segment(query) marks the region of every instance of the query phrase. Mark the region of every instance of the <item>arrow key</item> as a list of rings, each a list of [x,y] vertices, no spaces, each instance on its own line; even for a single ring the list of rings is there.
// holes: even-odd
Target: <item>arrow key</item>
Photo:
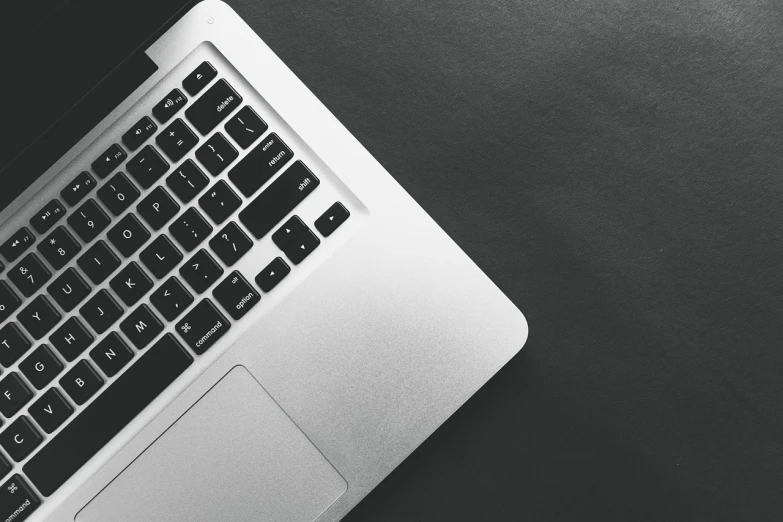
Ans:
[[[277,257],[258,274],[255,279],[256,284],[265,292],[269,292],[290,272],[290,268],[281,257]]]
[[[194,300],[194,298],[176,277],[171,277],[150,296],[150,301],[153,305],[167,321],[172,321],[182,313]]]
[[[343,223],[347,220],[350,215],[349,211],[339,202],[335,202],[326,212],[315,221],[315,227],[324,237],[328,237]]]

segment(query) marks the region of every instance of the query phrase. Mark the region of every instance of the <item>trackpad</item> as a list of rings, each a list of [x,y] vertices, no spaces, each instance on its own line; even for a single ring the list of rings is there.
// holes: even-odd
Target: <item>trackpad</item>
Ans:
[[[235,367],[183,415],[77,515],[77,521],[271,521],[312,522],[346,490],[347,483],[265,391],[244,367]]]

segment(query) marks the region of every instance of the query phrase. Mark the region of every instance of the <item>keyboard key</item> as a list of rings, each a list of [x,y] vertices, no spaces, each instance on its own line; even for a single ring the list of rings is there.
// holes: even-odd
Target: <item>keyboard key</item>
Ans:
[[[7,427],[0,435],[0,444],[14,461],[19,462],[23,460],[42,442],[42,437],[26,416],[22,415]]]
[[[19,368],[31,384],[38,390],[44,389],[63,369],[63,365],[45,343],[34,350],[25,360],[20,363]]]
[[[209,299],[204,299],[187,313],[177,325],[176,330],[185,341],[197,354],[201,355],[229,330],[230,324]]]
[[[0,520],[19,522],[26,520],[35,510],[40,505],[40,501],[20,475],[14,474],[10,479],[0,486]]]
[[[255,291],[238,271],[234,271],[213,289],[213,296],[229,314],[233,319],[237,320],[244,316],[251,308],[260,301],[260,295]]]
[[[150,187],[169,169],[169,165],[152,145],[147,145],[129,161],[126,166],[127,170],[139,184],[145,189]]]
[[[290,272],[290,268],[281,257],[277,257],[258,274],[255,279],[256,284],[265,292],[269,292]]]
[[[136,262],[132,262],[121,270],[110,282],[111,287],[124,303],[128,306],[132,306],[152,288],[153,284],[151,280],[138,265]]]
[[[97,346],[90,351],[90,357],[108,377],[112,377],[124,367],[134,356],[133,352],[126,344],[116,332],[111,332],[108,336],[103,339]]]
[[[277,134],[272,133],[261,142],[229,172],[228,177],[247,198],[254,193],[278,172],[293,157],[293,153],[280,139]]]
[[[98,190],[97,195],[100,200],[109,210],[115,216],[119,216],[139,197],[140,193],[136,187],[127,177],[123,172],[118,172],[103,186]]]
[[[93,199],[89,199],[73,214],[67,219],[68,223],[80,237],[84,243],[89,243],[109,225],[110,219],[106,213]]]
[[[199,205],[215,224],[219,224],[226,220],[241,204],[241,199],[231,189],[225,181],[220,180],[211,187],[199,200]]]
[[[202,135],[206,135],[227,117],[234,110],[241,104],[242,99],[224,79],[220,79],[214,84],[189,108],[185,112],[186,117]]]
[[[0,330],[0,364],[7,368],[16,362],[32,345],[30,341],[26,338],[19,327],[15,323],[11,322],[4,325]]]
[[[33,397],[33,393],[16,372],[12,372],[0,381],[0,411],[7,419],[14,415]]]
[[[161,123],[165,123],[185,105],[188,99],[183,95],[179,89],[173,89],[166,97],[153,107],[152,112],[156,119],[158,119]]]
[[[150,233],[139,220],[135,215],[131,213],[122,218],[108,233],[107,237],[114,247],[125,257],[129,257],[137,251],[150,237]]]
[[[163,324],[154,314],[145,303],[132,312],[120,325],[121,330],[125,335],[138,350],[145,348],[157,335],[163,331]]]
[[[103,384],[103,379],[86,360],[81,360],[59,380],[59,384],[77,405],[81,405],[88,401],[100,388]]]
[[[54,307],[45,295],[39,295],[33,300],[18,314],[17,318],[31,336],[36,340],[40,339],[46,335],[61,319],[61,315]]]
[[[192,296],[176,277],[171,277],[150,296],[150,300],[153,305],[167,321],[172,321],[182,313],[194,300]]]
[[[328,237],[343,223],[347,220],[350,215],[349,211],[339,202],[335,202],[330,208],[315,221],[315,227],[324,237]]]
[[[238,157],[238,153],[234,147],[226,140],[220,132],[216,132],[207,142],[196,150],[195,156],[214,177],[220,174],[232,161]]]
[[[86,196],[96,185],[94,178],[86,170],[77,175],[66,187],[60,194],[63,200],[70,206],[74,206]]]
[[[2,454],[0,454],[0,478],[4,477],[7,473],[11,471],[12,467],[10,463],[4,458]],[[3,502],[7,501],[4,496],[4,492],[0,491],[0,506],[4,506]],[[0,513],[3,516],[7,516],[1,510]],[[6,484],[1,487],[5,488],[8,484]]]
[[[315,236],[311,230],[308,229],[297,238],[296,246],[284,251],[287,257],[296,265],[300,264],[320,243],[320,240]]]
[[[34,253],[30,253],[24,258],[8,273],[8,277],[22,294],[26,297],[30,297],[44,285],[51,277],[51,273],[43,264],[38,256]]]
[[[28,410],[28,412],[43,430],[49,434],[55,431],[74,411],[72,407],[63,396],[57,388],[51,388],[45,393],[35,402],[31,406]]]
[[[191,73],[183,80],[183,86],[187,93],[193,96],[203,89],[217,74],[216,70],[214,68],[208,61],[204,61]]]
[[[231,137],[242,149],[246,149],[259,137],[267,130],[268,126],[253,110],[250,106],[245,106],[226,123],[225,130]]]
[[[90,286],[86,283],[76,269],[72,268],[68,268],[65,272],[52,283],[47,289],[48,292],[65,312],[69,312],[75,308],[80,302],[88,296],[91,290]]]
[[[144,116],[121,137],[122,141],[130,151],[134,151],[145,142],[148,138],[154,134],[157,129],[157,125],[147,116]]]
[[[93,342],[94,338],[87,330],[78,318],[72,317],[67,320],[50,336],[49,341],[68,362],[72,361],[77,357]]]
[[[169,228],[169,232],[184,249],[189,252],[198,246],[213,230],[212,226],[208,224],[201,214],[195,209],[191,207],[176,219]]]
[[[55,270],[59,270],[75,257],[82,247],[64,226],[59,226],[43,241],[38,246],[38,250]]]
[[[0,252],[8,262],[12,262],[19,258],[35,241],[35,236],[25,227],[23,227],[14,234],[0,246]]]
[[[166,179],[166,183],[180,200],[187,203],[193,199],[197,194],[207,186],[208,182],[208,178],[196,165],[193,161],[189,159],[185,162]]]
[[[119,267],[121,263],[119,258],[103,240],[99,241],[77,260],[78,265],[90,279],[93,283],[97,285],[101,283]]]
[[[21,300],[13,291],[5,281],[0,281],[0,324],[14,313],[18,309],[21,304]]]
[[[301,161],[296,161],[260,194],[239,214],[239,218],[243,225],[258,239],[263,237],[321,183],[314,175],[313,175]]]
[[[290,218],[272,235],[272,239],[276,246],[285,252],[286,250],[299,247],[298,243],[300,236],[308,230],[308,228],[298,216],[295,215]]]
[[[137,211],[153,230],[158,230],[177,214],[180,208],[179,204],[174,200],[164,188],[160,187],[156,187],[137,207]]]
[[[152,242],[140,255],[140,259],[151,273],[158,279],[162,279],[166,275],[183,259],[183,256],[166,235],[161,235]]]
[[[223,229],[210,240],[209,244],[211,248],[226,266],[231,266],[250,250],[253,244],[251,239],[244,233],[236,223],[232,221],[226,225]]]
[[[156,142],[159,147],[168,157],[173,162],[177,162],[198,143],[199,139],[186,124],[182,120],[178,118],[156,137]]]
[[[101,289],[83,306],[80,308],[79,313],[87,322],[97,334],[101,334],[110,328],[123,314],[123,309],[115,300],[107,290]]]
[[[205,249],[201,249],[194,255],[180,268],[179,272],[181,276],[191,287],[197,293],[202,293],[214,283],[223,274],[223,269],[214,260]]]
[[[97,159],[91,164],[92,170],[102,179],[103,179],[120,165],[127,157],[126,153],[118,144],[113,144]]]
[[[65,215],[65,207],[57,199],[53,199],[48,203],[37,213],[30,220],[31,226],[40,234],[44,234],[61,218]]]
[[[131,421],[192,363],[192,357],[183,349],[172,335],[164,336],[149,349],[124,373],[45,445],[24,465],[23,470],[29,479],[43,495],[50,496]]]

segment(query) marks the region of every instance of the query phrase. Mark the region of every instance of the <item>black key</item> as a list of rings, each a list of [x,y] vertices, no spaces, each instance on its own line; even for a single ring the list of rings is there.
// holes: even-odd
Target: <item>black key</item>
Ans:
[[[21,303],[21,299],[17,296],[5,281],[0,281],[0,324],[14,313],[19,307]]]
[[[28,380],[36,389],[40,390],[46,387],[63,369],[63,365],[45,343],[34,350],[25,360],[20,363],[19,368]]]
[[[175,201],[163,187],[156,187],[137,207],[137,211],[142,217],[154,230],[158,230],[177,214],[180,208],[179,204]]]
[[[22,324],[30,335],[36,340],[40,339],[60,321],[61,315],[54,307],[45,295],[39,295],[31,302],[18,314],[17,318]]]
[[[49,434],[55,431],[74,411],[72,407],[63,396],[57,388],[51,388],[45,393],[34,403],[29,407],[28,412],[43,430]]]
[[[145,353],[124,373],[67,425],[24,465],[23,471],[43,495],[48,496],[52,494],[148,405],[192,363],[192,358],[179,344],[170,333],[163,337]]]
[[[96,185],[94,178],[86,170],[77,175],[66,187],[60,194],[64,201],[70,206],[74,206],[86,196]]]
[[[150,296],[150,301],[167,321],[172,321],[182,313],[194,300],[192,296],[176,277],[171,277]]]
[[[313,175],[301,161],[296,161],[265,190],[254,199],[239,215],[239,219],[254,236],[259,239],[264,236],[319,185],[320,181]]]
[[[64,226],[59,226],[44,240],[38,246],[39,251],[54,269],[58,270],[75,257],[82,247]]]
[[[0,381],[0,411],[6,418],[10,418],[18,412],[32,397],[33,393],[16,372],[12,372]]]
[[[148,247],[144,249],[140,255],[140,259],[151,273],[158,279],[162,279],[166,275],[183,259],[183,256],[166,235],[161,235],[152,242]]]
[[[80,308],[79,313],[93,329],[97,334],[101,334],[107,330],[121,317],[124,311],[107,290],[101,289],[84,305]]]
[[[196,165],[193,161],[189,159],[180,166],[174,173],[167,177],[166,183],[182,202],[187,203],[193,199],[208,183],[208,178]]]
[[[0,435],[0,444],[14,461],[19,462],[23,460],[42,442],[43,438],[26,416],[22,415],[7,427]]]
[[[126,344],[116,332],[111,332],[108,336],[103,339],[97,346],[90,351],[90,356],[92,359],[108,377],[112,377],[128,363],[134,356],[133,352]]]
[[[72,316],[52,334],[49,339],[51,343],[57,350],[68,362],[72,361],[77,357],[93,342],[94,338],[87,330],[78,318]]]
[[[198,143],[199,139],[183,121],[178,118],[159,134],[156,138],[156,143],[172,162],[177,162]]]
[[[273,241],[281,250],[285,251],[292,248],[297,248],[299,239],[308,229],[302,220],[298,216],[294,215],[281,226],[272,236]]]
[[[250,145],[267,130],[268,126],[253,110],[250,106],[245,106],[226,123],[225,130],[231,137],[242,149],[246,149]]]
[[[144,116],[121,137],[122,141],[130,151],[134,151],[145,142],[148,138],[154,134],[157,129],[157,125],[147,116]]]
[[[185,341],[197,354],[201,355],[229,330],[230,324],[209,299],[204,299],[187,313],[177,325],[176,330]]]
[[[12,467],[4,457],[0,453],[0,478],[4,477],[7,473],[11,471]],[[3,497],[3,492],[0,491],[0,506],[5,505],[1,504],[7,500]],[[0,515],[5,516],[7,515],[0,511]],[[4,489],[7,485],[7,484],[2,486]]]
[[[225,181],[220,180],[211,187],[199,200],[199,205],[212,220],[215,224],[219,224],[226,220],[241,204],[241,199],[231,189]]]
[[[102,179],[104,178],[120,165],[127,157],[126,153],[118,144],[113,144],[97,159],[91,164],[92,170]]]
[[[65,215],[65,208],[57,199],[53,199],[48,203],[37,213],[30,220],[31,226],[40,234],[47,232],[57,221]]]
[[[297,238],[296,246],[286,250],[284,252],[289,259],[296,265],[300,264],[320,243],[320,240],[315,236],[311,230],[307,229],[304,233]]]
[[[14,233],[14,234],[0,246],[0,252],[8,262],[12,262],[19,258],[35,241],[35,236],[25,227],[24,227]]]
[[[252,241],[240,228],[236,223],[232,221],[225,226],[218,234],[210,240],[209,245],[226,266],[231,266],[252,248]]]
[[[212,232],[213,228],[196,209],[191,207],[176,219],[169,228],[169,232],[186,251],[191,251],[197,246]]]
[[[192,96],[196,94],[208,84],[217,74],[215,69],[208,61],[204,61],[191,73],[183,80],[183,88]]]
[[[68,223],[80,237],[84,243],[89,243],[109,225],[110,219],[106,213],[93,199],[89,199],[73,214],[67,219]]]
[[[347,220],[350,215],[349,211],[339,202],[335,202],[330,208],[315,221],[315,227],[324,237],[328,237],[343,223]]]
[[[145,348],[157,335],[163,331],[163,324],[154,314],[145,303],[132,312],[120,325],[122,331],[138,350]]]
[[[119,267],[121,263],[119,258],[104,241],[100,240],[76,261],[78,265],[90,279],[96,285],[101,283]]]
[[[206,135],[220,123],[234,110],[241,104],[242,99],[224,79],[220,79],[214,84],[189,108],[185,112],[186,117],[196,128],[202,135]]]
[[[65,312],[69,312],[75,308],[79,303],[89,295],[91,288],[84,280],[75,268],[68,268],[65,272],[52,283],[47,289],[49,293]]]
[[[139,197],[140,193],[136,187],[127,177],[123,172],[118,172],[103,186],[98,190],[97,195],[100,200],[109,210],[115,216],[119,216]]]
[[[25,297],[30,297],[46,283],[51,277],[51,273],[43,264],[39,258],[35,253],[30,253],[17,264],[8,274],[9,278]]]
[[[147,145],[129,161],[126,166],[127,170],[140,185],[145,189],[150,187],[169,169],[169,165],[152,145]]]
[[[32,345],[30,341],[26,338],[20,329],[14,322],[5,324],[0,331],[0,364],[7,368],[16,362]]]
[[[179,272],[183,279],[198,293],[202,293],[218,279],[223,274],[223,269],[214,260],[205,249],[201,249],[195,254],[180,268]]]
[[[265,292],[269,292],[290,272],[290,268],[281,257],[277,257],[258,274],[255,279],[256,284]]]
[[[81,405],[88,401],[100,388],[103,384],[103,379],[86,360],[81,360],[59,380],[59,384],[77,405]]]
[[[293,157],[293,153],[280,139],[277,134],[272,133],[261,142],[229,172],[228,177],[245,196],[250,196],[270,179]]]
[[[197,158],[214,177],[220,174],[232,161],[238,157],[238,153],[234,147],[230,145],[220,132],[216,132],[210,139],[197,149],[195,154]]]
[[[151,280],[138,265],[135,261],[123,268],[110,282],[111,287],[124,303],[128,306],[132,306],[152,288],[153,284]]]
[[[255,291],[238,271],[234,271],[218,285],[213,289],[213,296],[229,314],[233,319],[237,320],[244,316],[251,308],[260,301],[260,295]]]
[[[121,219],[119,223],[112,228],[107,234],[107,238],[124,257],[129,257],[139,249],[150,237],[150,233],[138,219],[134,214],[130,213]]]
[[[35,510],[40,505],[40,501],[20,475],[15,474],[0,487],[0,519],[7,521],[22,522],[28,518]]]
[[[153,107],[152,112],[156,119],[158,119],[161,123],[165,123],[185,105],[188,99],[183,95],[179,89],[173,89],[166,97]]]

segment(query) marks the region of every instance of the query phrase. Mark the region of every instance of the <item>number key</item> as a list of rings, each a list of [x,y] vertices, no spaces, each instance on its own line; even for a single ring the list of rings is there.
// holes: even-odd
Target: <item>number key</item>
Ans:
[[[81,246],[73,237],[64,226],[60,226],[42,242],[38,245],[38,249],[51,265],[57,270],[61,268],[68,262],[81,250]]]
[[[30,297],[46,283],[51,277],[51,273],[44,265],[35,253],[30,253],[21,260],[14,268],[9,271],[8,277],[21,292],[26,297]]]
[[[13,314],[13,312],[17,310],[21,304],[21,300],[13,291],[5,281],[0,281],[0,324]]]
[[[98,190],[97,194],[102,203],[117,217],[121,214],[139,197],[140,193],[133,183],[128,179],[124,173],[119,172],[113,176],[111,180]]]
[[[110,218],[93,199],[89,199],[73,214],[67,219],[68,223],[85,243],[89,243],[108,226],[110,222]]]

